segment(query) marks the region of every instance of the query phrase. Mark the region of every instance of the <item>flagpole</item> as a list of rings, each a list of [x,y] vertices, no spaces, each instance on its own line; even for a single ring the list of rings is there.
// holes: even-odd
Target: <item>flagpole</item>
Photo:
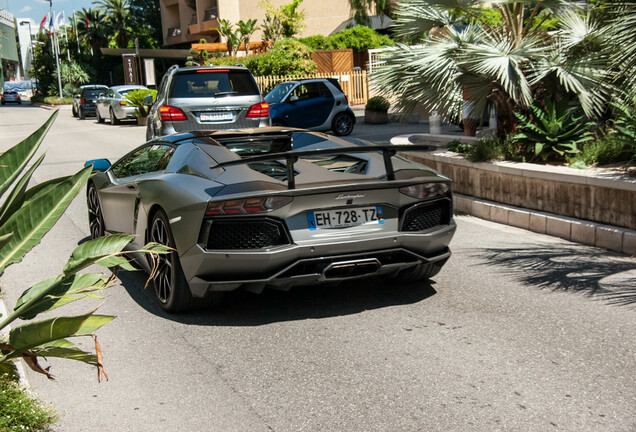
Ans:
[[[67,48],[67,57],[70,64],[71,59],[70,56],[70,52],[67,34],[66,26],[65,21],[63,24],[64,28],[65,40],[67,45],[66,50]],[[65,18],[65,15],[63,10],[62,15],[62,17]]]
[[[77,45],[77,50],[78,54],[80,54],[79,37],[79,35],[77,31],[76,18],[76,13],[74,9],[73,10],[73,21],[74,29]]]
[[[56,62],[58,82],[59,96],[60,100],[63,96],[62,91],[61,77],[60,70],[60,66],[58,52],[54,49],[55,56]],[[54,17],[52,5],[52,0],[49,0],[50,6],[50,17]],[[55,32],[53,29],[53,34],[52,45],[57,39],[55,36]],[[52,20],[49,20],[49,33],[51,30],[51,26]]]

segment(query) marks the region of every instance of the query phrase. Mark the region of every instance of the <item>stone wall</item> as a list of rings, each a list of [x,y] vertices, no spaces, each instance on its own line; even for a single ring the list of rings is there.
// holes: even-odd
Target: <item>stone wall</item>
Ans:
[[[523,163],[500,162],[492,163],[472,163],[453,153],[405,153],[405,157],[432,167],[453,180],[453,190],[457,193],[503,204],[621,227],[636,229],[636,179],[614,173],[595,172],[588,170],[577,170],[565,167],[554,167]]]

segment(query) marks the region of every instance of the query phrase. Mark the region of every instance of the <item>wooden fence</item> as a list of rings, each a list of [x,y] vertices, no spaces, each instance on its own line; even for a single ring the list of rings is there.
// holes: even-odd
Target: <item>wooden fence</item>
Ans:
[[[340,86],[347,97],[350,105],[361,104],[366,104],[369,97],[369,90],[366,71],[356,71],[336,73],[328,73],[297,76],[255,76],[256,81],[264,95],[281,82],[301,79],[314,78],[334,78],[338,79]]]

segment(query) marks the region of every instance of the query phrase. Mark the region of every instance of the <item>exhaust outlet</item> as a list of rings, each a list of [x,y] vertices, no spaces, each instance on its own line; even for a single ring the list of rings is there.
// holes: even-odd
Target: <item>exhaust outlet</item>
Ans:
[[[324,271],[323,275],[325,279],[340,279],[370,275],[378,271],[381,266],[380,262],[376,259],[365,259],[353,261],[331,263]]]

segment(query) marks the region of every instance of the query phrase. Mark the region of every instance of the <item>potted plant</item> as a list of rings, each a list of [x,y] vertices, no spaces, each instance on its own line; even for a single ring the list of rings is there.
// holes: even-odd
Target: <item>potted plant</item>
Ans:
[[[134,90],[127,93],[125,99],[127,105],[136,107],[137,121],[138,125],[145,126],[147,123],[148,109],[156,100],[157,91],[149,89],[141,89],[137,90]],[[152,97],[151,104],[150,101],[150,97]]]
[[[388,111],[390,104],[388,100],[382,96],[374,96],[368,100],[365,109],[365,123],[374,124],[383,124],[388,122]]]

